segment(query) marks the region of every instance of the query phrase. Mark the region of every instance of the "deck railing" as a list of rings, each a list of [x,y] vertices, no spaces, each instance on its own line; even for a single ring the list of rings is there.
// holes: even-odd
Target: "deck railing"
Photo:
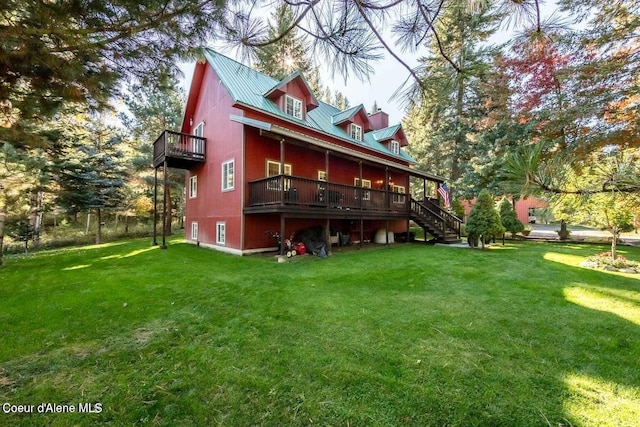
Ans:
[[[205,142],[205,138],[193,135],[166,130],[156,139],[153,145],[154,149],[154,165],[161,161],[166,157],[170,157],[197,160],[205,160]]]
[[[282,205],[295,205],[311,207],[328,207],[346,209],[360,209],[376,211],[408,211],[410,207],[407,196],[400,193],[341,184],[284,175],[279,175],[249,182],[249,206]]]

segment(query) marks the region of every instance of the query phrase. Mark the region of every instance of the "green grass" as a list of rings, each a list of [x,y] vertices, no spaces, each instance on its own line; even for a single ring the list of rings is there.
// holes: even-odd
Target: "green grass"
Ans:
[[[0,411],[0,425],[265,425],[568,426],[635,426],[640,418],[640,277],[578,268],[578,263],[588,255],[604,251],[606,247],[517,242],[484,251],[414,244],[337,252],[328,259],[300,257],[287,264],[277,264],[271,256],[234,257],[172,240],[167,251],[149,246],[148,239],[44,252],[24,258],[9,257],[0,277],[0,403],[24,404],[100,402],[103,408],[100,414],[6,414]],[[626,257],[640,261],[639,249],[620,248]]]

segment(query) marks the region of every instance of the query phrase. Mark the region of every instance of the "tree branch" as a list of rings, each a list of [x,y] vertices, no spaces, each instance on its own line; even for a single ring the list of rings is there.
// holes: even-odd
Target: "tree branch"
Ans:
[[[433,20],[429,18],[426,12],[425,12],[423,4],[418,0],[417,2],[420,12],[434,35],[439,51],[442,56],[455,70],[458,74],[462,71],[460,67],[444,52],[444,49],[438,33],[434,27],[433,22],[436,18],[442,7],[444,0],[441,0],[437,11],[433,18]]]
[[[354,2],[360,13],[360,14],[367,24],[378,40],[389,53],[395,59],[405,68],[406,68],[420,86],[420,87],[424,89],[423,83],[415,71],[399,57],[395,53],[388,45],[385,41],[367,16],[363,9],[362,0],[355,0]]]

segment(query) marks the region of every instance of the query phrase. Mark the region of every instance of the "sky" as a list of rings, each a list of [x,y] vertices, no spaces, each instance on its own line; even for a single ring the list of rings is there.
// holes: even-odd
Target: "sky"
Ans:
[[[374,72],[369,81],[362,81],[353,76],[349,76],[347,82],[338,72],[333,78],[326,64],[320,63],[321,77],[323,85],[342,92],[349,99],[351,107],[362,103],[368,112],[375,102],[385,112],[389,115],[389,125],[400,123],[406,114],[399,99],[392,99],[393,94],[411,77],[404,66],[390,56],[387,51],[383,60],[373,63]],[[424,55],[425,51],[412,54],[402,54],[398,48],[393,51],[411,67],[417,66],[420,55]],[[181,68],[185,76],[182,83],[187,94],[195,64],[181,64]],[[511,36],[511,32],[503,30],[497,33],[490,39],[488,43],[497,44],[507,42]],[[555,1],[549,1],[542,5],[542,13],[543,19],[551,14],[555,8]],[[219,52],[223,54],[237,60],[233,51],[227,48]]]

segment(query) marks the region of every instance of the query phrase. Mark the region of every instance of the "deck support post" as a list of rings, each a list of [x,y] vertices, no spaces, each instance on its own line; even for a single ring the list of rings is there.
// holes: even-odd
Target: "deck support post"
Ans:
[[[385,229],[385,233],[386,245],[389,245],[389,220],[386,220]]]
[[[154,170],[154,197],[153,220],[153,239],[152,246],[158,246],[157,239],[157,197],[158,175],[158,170],[157,166]]]
[[[363,203],[364,191],[361,189],[363,188],[362,181],[362,174],[363,176],[362,167],[362,161],[360,161],[359,164],[359,183],[357,192],[359,201],[359,205],[361,212],[363,208]]]
[[[165,156],[163,167],[163,203],[162,226],[162,245],[159,247],[162,249],[167,249],[166,240],[166,228],[167,198],[167,184],[168,180],[167,171],[167,161]]]
[[[423,178],[423,202],[427,199],[426,186],[426,179]]]
[[[331,241],[330,220],[331,219],[327,219],[326,222],[326,233],[325,237],[328,245],[327,249],[328,255],[331,251],[332,244]]]
[[[362,218],[360,220],[360,240],[359,247],[362,248],[363,248],[364,234],[364,222]]]
[[[406,224],[406,243],[409,243],[410,241],[410,221],[411,220],[407,219]]]
[[[280,176],[281,181],[280,186],[281,194],[280,201],[281,205],[284,205],[285,197],[285,177],[284,179],[285,173],[285,140],[284,138],[280,140],[280,172],[281,178]],[[281,235],[281,238],[284,239],[284,235]]]
[[[280,242],[279,253],[280,255],[284,255],[284,242],[286,238],[285,235],[285,218],[284,214],[280,214]]]

